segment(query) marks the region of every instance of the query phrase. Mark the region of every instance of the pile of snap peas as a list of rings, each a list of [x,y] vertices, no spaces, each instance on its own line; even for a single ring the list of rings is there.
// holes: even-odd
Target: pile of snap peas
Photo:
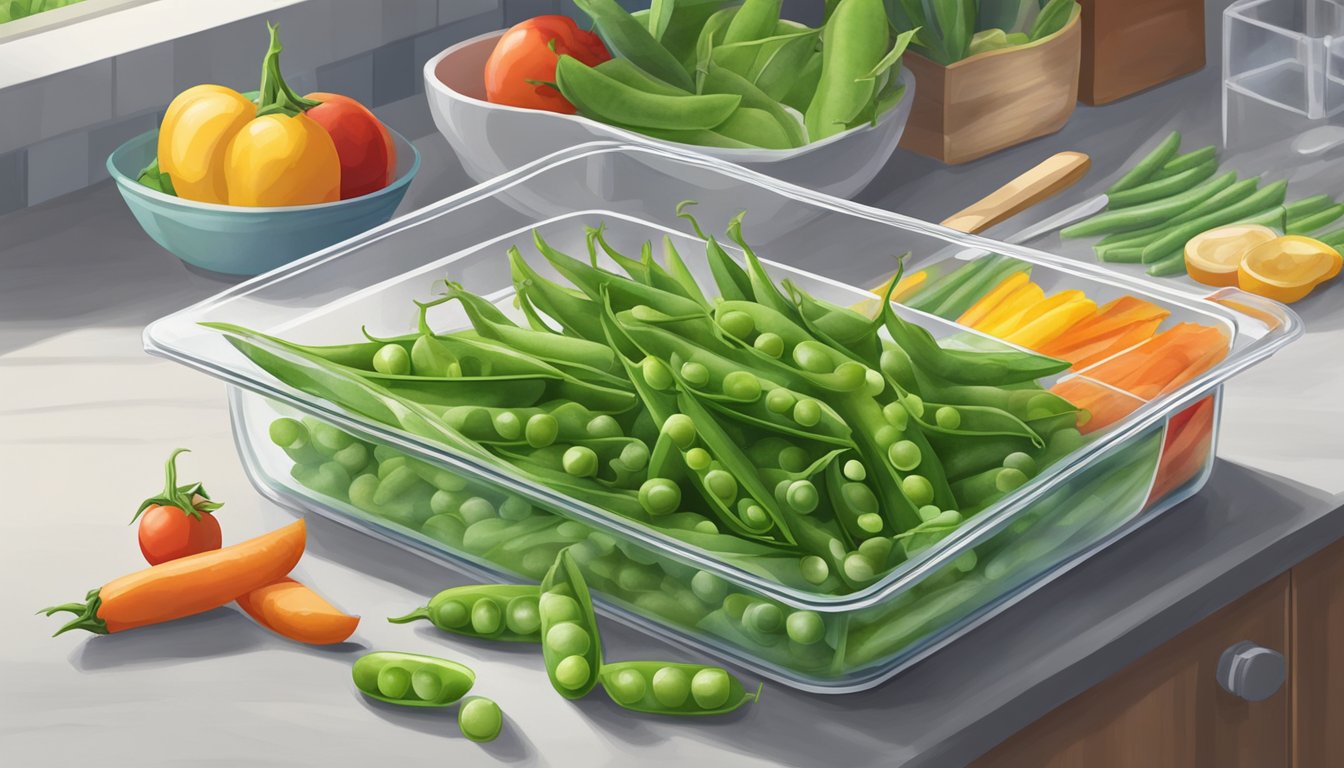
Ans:
[[[1218,173],[1218,155],[1213,145],[1181,154],[1181,134],[1173,132],[1107,190],[1107,211],[1061,230],[1061,237],[1072,238],[1105,235],[1093,248],[1102,262],[1148,264],[1147,273],[1154,276],[1171,276],[1185,274],[1184,247],[1189,240],[1210,229],[1236,223],[1261,224],[1285,234],[1316,234],[1344,215],[1344,205],[1323,194],[1286,204],[1287,182],[1281,180],[1261,186],[1259,176],[1238,180],[1236,172]],[[1344,229],[1314,236],[1330,245],[1344,245]]]
[[[613,0],[576,0],[576,5],[590,16],[614,57],[593,68],[565,54],[558,57],[555,87],[585,116],[660,139],[713,147],[785,149],[802,146],[876,120],[901,100],[905,87],[898,75],[900,58],[914,31],[891,36],[882,0],[839,0],[822,29],[780,19],[780,0],[747,0],[704,16],[706,2],[659,1],[643,16],[632,16]]]

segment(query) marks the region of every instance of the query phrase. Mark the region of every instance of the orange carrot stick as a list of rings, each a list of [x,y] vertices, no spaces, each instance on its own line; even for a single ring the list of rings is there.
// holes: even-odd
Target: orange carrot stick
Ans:
[[[1100,338],[1066,351],[1057,351],[1050,355],[1072,362],[1074,369],[1082,369],[1126,350],[1151,338],[1161,323],[1163,318],[1159,317],[1133,324],[1111,335]],[[1045,354],[1044,347],[1041,352]]]
[[[287,576],[276,582],[251,591],[237,598],[238,605],[261,625],[285,637],[299,642],[322,645],[344,642],[355,631],[360,619],[339,611],[319,595],[304,585]]]
[[[61,611],[74,613],[77,617],[57,631],[57,635],[73,629],[83,629],[98,634],[106,634],[198,614],[224,605],[241,595],[276,581],[288,574],[302,555],[306,541],[306,523],[302,519],[274,531],[234,545],[165,562],[118,578],[89,592],[84,603],[71,603],[42,610],[48,616]]]
[[[1133,324],[1166,318],[1170,312],[1154,304],[1131,296],[1126,296],[1115,300],[1100,308],[1096,314],[1070,329],[1040,350],[1042,354],[1061,355],[1075,348],[1119,332]]]

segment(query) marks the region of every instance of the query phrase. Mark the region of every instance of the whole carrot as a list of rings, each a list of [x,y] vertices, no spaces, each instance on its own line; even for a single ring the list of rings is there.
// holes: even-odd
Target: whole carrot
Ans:
[[[239,596],[276,581],[289,573],[302,555],[306,539],[306,523],[301,519],[274,531],[234,545],[166,562],[123,576],[89,592],[85,601],[55,606],[39,611],[49,616],[62,611],[76,614],[76,618],[59,629],[55,635],[74,629],[82,629],[98,634],[106,634],[163,622],[204,612],[229,603]]]

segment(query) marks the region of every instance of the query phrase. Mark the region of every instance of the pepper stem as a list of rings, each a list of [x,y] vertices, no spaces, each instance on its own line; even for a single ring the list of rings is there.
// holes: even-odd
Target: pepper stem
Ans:
[[[317,106],[320,102],[301,97],[292,90],[284,80],[280,69],[279,56],[283,48],[279,41],[278,26],[267,22],[267,26],[270,34],[270,44],[264,59],[259,90],[257,116],[280,113],[293,117]]]
[[[66,612],[73,613],[76,617],[54,633],[53,637],[74,629],[82,629],[95,634],[105,634],[109,633],[105,622],[96,615],[101,605],[99,589],[93,589],[86,596],[86,602],[82,603],[75,602],[50,607],[37,612],[49,616],[59,612]]]
[[[179,448],[172,453],[165,464],[165,484],[162,493],[158,496],[147,499],[141,504],[131,521],[132,525],[144,511],[155,505],[176,507],[189,516],[199,519],[203,512],[212,512],[222,507],[222,503],[212,501],[200,482],[180,486],[176,484],[177,478],[175,462],[177,456],[190,450]],[[194,501],[198,494],[202,500]]]
[[[418,608],[403,616],[399,617],[390,617],[387,619],[389,623],[399,624],[403,624],[418,620],[429,618],[427,608],[427,606]]]

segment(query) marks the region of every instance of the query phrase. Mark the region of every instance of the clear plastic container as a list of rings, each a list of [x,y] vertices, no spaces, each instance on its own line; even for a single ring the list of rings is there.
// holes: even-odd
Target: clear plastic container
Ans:
[[[1200,488],[1211,466],[1221,384],[1300,334],[1298,318],[1280,305],[1228,288],[1202,299],[1031,250],[1001,244],[803,190],[712,159],[644,146],[598,143],[566,150],[155,322],[145,332],[146,349],[230,381],[235,434],[248,472],[262,493],[286,505],[328,515],[425,555],[474,568],[491,579],[536,580],[561,546],[575,546],[604,612],[803,690],[837,693],[871,688]],[[818,297],[843,305],[875,299],[859,288],[894,270],[893,254],[911,252],[907,268],[941,270],[989,249],[1031,262],[1032,279],[1048,291],[1077,287],[1099,302],[1132,293],[1171,310],[1170,323],[1189,321],[1221,328],[1229,343],[1228,356],[1204,373],[1149,401],[1090,379],[1091,368],[1055,377],[1109,393],[1129,414],[946,536],[861,589],[825,591],[799,577],[799,559],[728,553],[668,525],[645,525],[522,478],[505,464],[455,447],[426,411],[399,400],[360,400],[357,411],[284,383],[255,365],[203,322],[237,323],[304,344],[358,341],[361,325],[373,336],[392,336],[415,328],[415,300],[430,297],[434,281],[452,279],[506,308],[512,289],[505,249],[527,245],[534,228],[561,251],[584,252],[584,225],[606,224],[609,240],[620,249],[668,234],[685,256],[703,245],[674,214],[675,203],[693,197],[705,231],[719,231],[738,210],[747,209],[746,236],[777,278],[788,277]],[[267,436],[278,417],[302,421],[321,456],[290,455]],[[898,311],[944,340],[1003,345],[942,319],[898,306]],[[440,332],[468,325],[455,303],[436,307],[428,320]],[[381,480],[399,470],[399,493],[382,492]],[[310,364],[275,347],[272,352],[301,369]],[[317,470],[334,460],[347,470]]]
[[[1344,4],[1337,0],[1239,0],[1224,10],[1223,85],[1223,110],[1224,144],[1233,147],[1251,147],[1326,125],[1340,125],[1344,109]]]

